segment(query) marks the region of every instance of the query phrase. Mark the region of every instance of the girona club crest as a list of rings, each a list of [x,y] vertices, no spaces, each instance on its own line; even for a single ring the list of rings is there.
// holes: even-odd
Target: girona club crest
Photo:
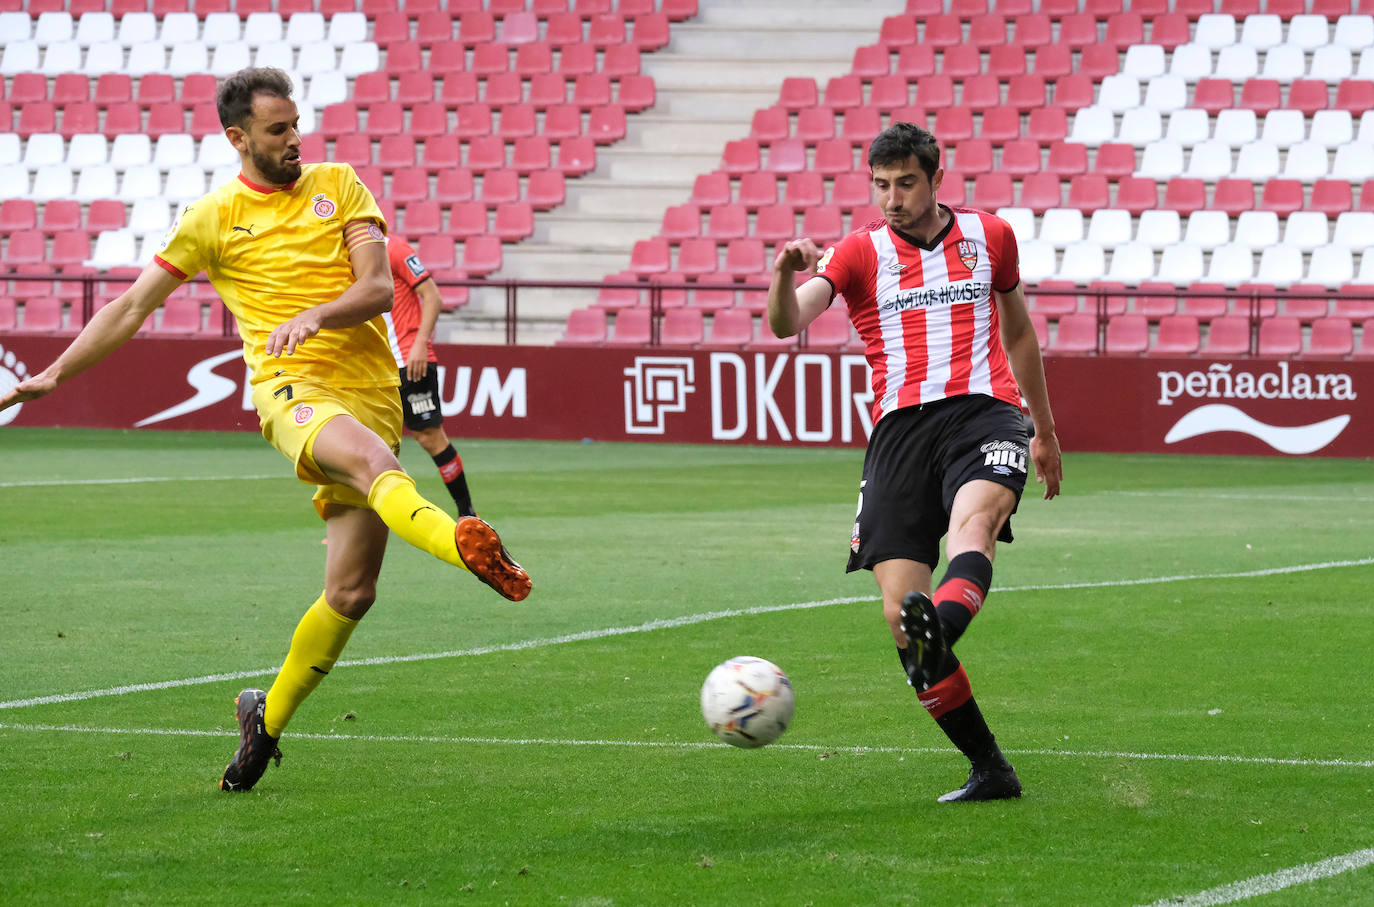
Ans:
[[[957,245],[957,251],[961,261],[967,269],[971,271],[975,268],[978,262],[978,254],[977,249],[973,242],[966,240],[960,240]]]

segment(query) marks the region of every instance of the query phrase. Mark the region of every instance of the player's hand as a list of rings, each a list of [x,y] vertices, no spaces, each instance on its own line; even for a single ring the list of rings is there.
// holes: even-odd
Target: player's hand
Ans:
[[[289,321],[278,326],[269,335],[266,342],[266,352],[269,356],[278,357],[284,354],[289,356],[309,338],[314,336],[320,331],[320,319],[312,310],[306,310]]]
[[[1034,464],[1037,482],[1045,486],[1043,498],[1050,501],[1059,494],[1062,477],[1061,451],[1057,437],[1051,432],[1045,435],[1038,431],[1030,443],[1030,454]]]
[[[48,377],[41,373],[27,378],[21,381],[7,392],[0,395],[0,411],[12,406],[30,401],[46,395],[56,389],[58,382],[53,378]]]
[[[787,242],[779,250],[774,263],[774,270],[801,271],[814,271],[822,255],[820,250],[810,238],[802,238]]]
[[[407,379],[412,382],[419,381],[427,375],[428,367],[427,351],[424,344],[417,341],[413,346],[410,354],[407,359],[406,366]]]

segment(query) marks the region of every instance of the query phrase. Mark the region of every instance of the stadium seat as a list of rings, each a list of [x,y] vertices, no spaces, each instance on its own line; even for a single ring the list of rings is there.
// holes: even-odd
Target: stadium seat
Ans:
[[[704,318],[701,308],[678,307],[665,310],[660,327],[659,345],[671,348],[694,348],[704,343]]]
[[[1107,355],[1124,356],[1138,356],[1146,354],[1149,344],[1149,325],[1144,315],[1128,313],[1112,316],[1108,322],[1105,335],[1105,351]]]
[[[851,326],[846,307],[842,305],[831,305],[820,314],[808,327],[805,333],[805,348],[815,350],[837,352],[851,346]]]
[[[1211,206],[1233,217],[1237,217],[1245,211],[1252,210],[1255,206],[1255,191],[1254,184],[1250,179],[1227,178],[1216,181]]]
[[[1165,316],[1160,320],[1158,330],[1153,343],[1147,351],[1146,355],[1154,357],[1178,357],[1195,355],[1199,349],[1200,335],[1198,319],[1194,316],[1180,314]]]
[[[1291,358],[1296,356],[1302,351],[1302,332],[1298,319],[1285,316],[1273,316],[1261,320],[1259,327],[1258,354],[1262,356],[1281,358]]]
[[[1248,355],[1251,350],[1251,325],[1248,317],[1241,315],[1226,315],[1212,319],[1209,323],[1206,337],[1201,347],[1201,353],[1210,356],[1226,356],[1231,357]]]
[[[1064,315],[1058,319],[1056,332],[1050,343],[1047,351],[1050,355],[1079,356],[1096,354],[1098,350],[1099,334],[1097,317],[1095,313],[1077,312]]]
[[[558,346],[600,346],[607,340],[606,315],[603,311],[593,308],[579,308],[570,312],[564,332],[561,338],[554,343]]]
[[[29,297],[24,304],[22,316],[16,330],[21,333],[47,334],[60,333],[63,329],[63,301],[57,297]]]
[[[1349,318],[1341,317],[1324,317],[1313,321],[1306,350],[1301,354],[1304,358],[1346,358],[1352,354],[1354,347],[1353,325]]]

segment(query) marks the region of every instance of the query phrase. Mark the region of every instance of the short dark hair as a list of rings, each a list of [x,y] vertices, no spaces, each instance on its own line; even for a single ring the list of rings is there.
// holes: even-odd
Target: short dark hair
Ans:
[[[252,105],[254,97],[260,94],[286,99],[291,99],[293,86],[289,76],[278,67],[246,68],[225,79],[220,85],[217,92],[217,109],[219,120],[224,128],[235,126],[245,129],[252,114]]]
[[[919,126],[904,122],[895,122],[875,138],[869,147],[868,162],[870,169],[902,163],[914,156],[922,169],[931,180],[940,166],[940,147],[937,139],[931,132]]]

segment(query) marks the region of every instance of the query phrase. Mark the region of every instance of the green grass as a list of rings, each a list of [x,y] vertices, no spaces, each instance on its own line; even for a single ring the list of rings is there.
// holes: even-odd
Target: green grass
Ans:
[[[224,796],[213,787],[235,743],[231,700],[241,686],[268,684],[296,621],[322,587],[322,527],[286,463],[254,435],[5,429],[0,445],[0,903],[233,903],[1141,904],[1202,891],[1374,847],[1374,748],[1370,745],[1374,639],[1374,473],[1362,461],[1078,455],[1067,458],[1065,496],[1047,504],[1030,491],[1014,521],[1018,542],[999,550],[993,595],[959,648],[983,708],[1027,786],[1022,801],[950,808],[934,798],[962,782],[966,767],[905,688],[870,576],[843,574],[862,455],[860,451],[460,441],[475,499],[535,578],[535,594],[515,605],[393,538],[376,605],[330,678],[302,708],[283,742],[285,757],[248,796]],[[765,656],[788,670],[798,695],[795,724],[777,744],[752,752],[715,744],[697,712],[698,685],[713,665],[738,653]],[[1262,895],[1255,903],[1341,905],[1374,901],[1374,865]],[[410,440],[402,457],[431,499],[447,501],[434,469]],[[1353,561],[1351,565],[1258,576],[1271,568]],[[117,695],[54,698],[141,684]]]

